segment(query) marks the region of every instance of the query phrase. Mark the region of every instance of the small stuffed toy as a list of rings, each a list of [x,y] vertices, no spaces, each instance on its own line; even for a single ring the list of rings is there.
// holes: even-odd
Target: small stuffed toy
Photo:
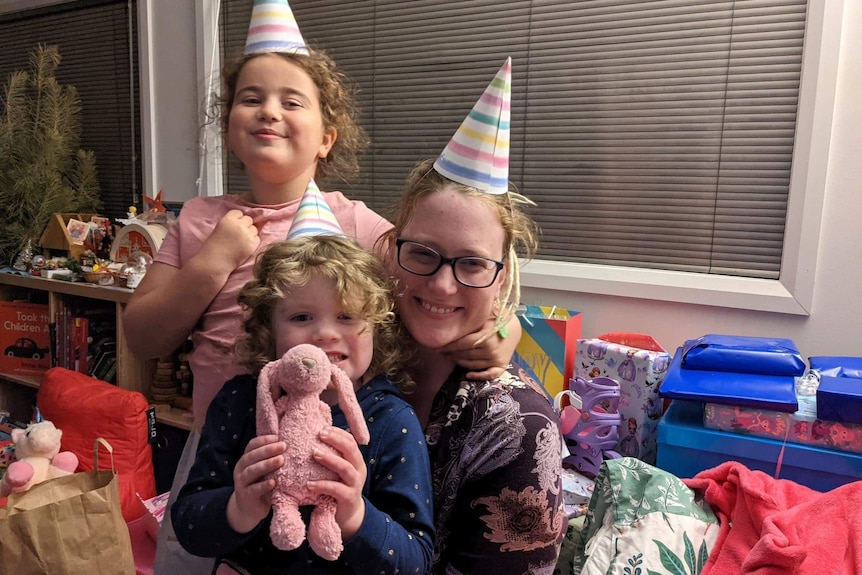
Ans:
[[[36,484],[46,480],[74,473],[78,465],[78,457],[73,453],[68,451],[60,452],[62,432],[50,420],[31,424],[25,429],[14,429],[11,434],[15,445],[16,460],[10,464],[0,483],[0,497],[4,497],[11,493],[17,493],[26,491]]]
[[[340,526],[335,522],[336,502],[333,497],[313,495],[306,487],[308,480],[337,480],[337,475],[314,460],[312,454],[315,449],[333,450],[330,446],[320,441],[318,435],[322,429],[332,425],[331,408],[318,397],[327,387],[337,390],[338,400],[357,443],[365,445],[370,441],[369,433],[351,381],[341,369],[330,363],[325,353],[317,347],[309,344],[300,344],[287,351],[280,359],[270,362],[262,369],[258,379],[257,396],[257,431],[259,435],[275,434],[287,444],[284,466],[272,474],[277,483],[272,499],[273,513],[270,534],[274,545],[283,551],[298,548],[305,539],[305,526],[299,511],[300,505],[315,505],[310,518],[308,529],[309,545],[316,554],[330,561],[338,558],[343,548]]]
[[[16,461],[14,441],[9,440],[7,441],[0,442],[0,471],[5,470],[12,462]]]

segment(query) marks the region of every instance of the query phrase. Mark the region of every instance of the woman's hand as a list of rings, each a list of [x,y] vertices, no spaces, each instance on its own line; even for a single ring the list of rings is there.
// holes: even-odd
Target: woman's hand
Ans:
[[[480,330],[465,336],[443,347],[439,351],[450,354],[460,366],[470,370],[466,375],[469,379],[484,380],[489,380],[500,376],[506,369],[511,360],[521,336],[522,331],[520,323],[517,317],[513,315],[507,324],[508,332],[507,337],[502,337],[496,332],[477,345],[476,342],[494,328],[494,318],[487,320]]]
[[[343,541],[349,540],[359,531],[365,516],[365,504],[362,494],[367,475],[367,469],[363,458],[355,439],[348,431],[335,427],[327,427],[318,435],[322,441],[333,448],[337,453],[319,449],[314,452],[314,459],[338,475],[340,481],[328,480],[309,481],[308,488],[317,495],[329,495],[337,501],[336,521],[341,528]]]
[[[250,531],[268,515],[272,504],[272,494],[276,485],[275,480],[267,477],[268,474],[280,468],[284,463],[285,442],[279,440],[277,435],[262,435],[252,439],[247,446],[243,455],[234,467],[234,491],[229,500],[227,508],[227,518],[231,527],[239,533],[246,533]]]

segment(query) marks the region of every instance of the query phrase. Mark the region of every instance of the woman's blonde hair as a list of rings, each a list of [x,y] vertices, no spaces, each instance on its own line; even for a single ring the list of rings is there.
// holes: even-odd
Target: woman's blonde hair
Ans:
[[[478,200],[491,208],[497,215],[504,232],[503,253],[506,259],[505,278],[500,297],[501,303],[495,330],[507,324],[520,301],[519,256],[529,261],[537,250],[539,230],[534,221],[522,211],[521,205],[535,205],[530,200],[512,190],[503,194],[491,194],[463,184],[450,180],[433,169],[434,159],[427,159],[416,164],[407,179],[401,196],[388,215],[394,226],[381,237],[389,261],[395,261],[395,240],[417,214],[417,204],[423,199],[446,188]],[[440,230],[444,235],[447,230]]]
[[[222,133],[225,137],[228,133],[229,117],[233,106],[239,75],[245,64],[253,59],[268,55],[280,57],[299,66],[308,74],[318,89],[324,129],[335,128],[337,137],[326,158],[319,159],[315,176],[321,183],[337,179],[347,183],[359,174],[358,155],[366,149],[369,143],[364,129],[358,124],[359,110],[355,100],[356,86],[337,66],[334,60],[323,51],[309,49],[309,54],[271,53],[260,53],[244,55],[225,68],[222,75],[222,93],[217,102],[214,116],[220,119]]]
[[[376,255],[364,249],[352,238],[330,235],[319,235],[286,240],[271,245],[257,257],[254,267],[254,279],[246,283],[237,299],[246,312],[242,326],[244,330],[237,343],[236,353],[239,363],[257,375],[265,364],[275,359],[276,340],[271,326],[276,307],[294,289],[305,285],[314,277],[326,278],[332,281],[341,297],[341,304],[345,313],[354,318],[366,320],[373,330],[374,340],[374,353],[367,375],[384,374],[404,388],[407,382],[401,370],[412,353],[393,312],[392,285],[381,261]]]

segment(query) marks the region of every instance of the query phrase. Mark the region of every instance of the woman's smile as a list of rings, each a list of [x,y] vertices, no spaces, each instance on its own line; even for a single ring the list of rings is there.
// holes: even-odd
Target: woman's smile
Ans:
[[[416,298],[417,300],[423,308],[434,314],[440,314],[440,315],[453,313],[457,309],[453,307],[439,307],[431,304],[419,298]]]

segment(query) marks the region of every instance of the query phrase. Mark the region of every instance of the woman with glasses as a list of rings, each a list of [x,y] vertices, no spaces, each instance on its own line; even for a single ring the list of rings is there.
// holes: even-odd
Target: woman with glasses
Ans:
[[[431,461],[436,535],[432,574],[553,573],[565,527],[561,486],[561,447],[556,415],[543,390],[508,371],[494,380],[469,380],[465,369],[440,348],[482,328],[491,317],[497,319],[487,337],[506,338],[505,328],[518,301],[518,256],[530,257],[536,246],[535,224],[518,208],[524,197],[509,192],[507,178],[509,62],[506,63],[439,159],[420,162],[411,173],[393,221],[394,227],[384,237],[392,273],[397,280],[396,297],[399,318],[416,342],[417,353],[409,374],[417,385],[405,398],[412,404],[425,431]],[[481,149],[490,139],[491,151]]]

